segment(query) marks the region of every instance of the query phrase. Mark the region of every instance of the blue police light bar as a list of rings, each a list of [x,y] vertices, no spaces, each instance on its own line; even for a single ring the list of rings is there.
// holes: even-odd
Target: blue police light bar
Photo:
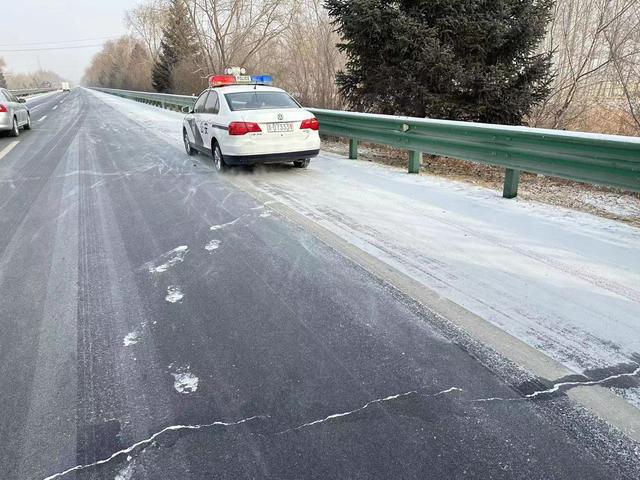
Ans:
[[[265,85],[270,85],[273,83],[272,76],[270,75],[252,75],[251,78],[251,82],[253,83]]]

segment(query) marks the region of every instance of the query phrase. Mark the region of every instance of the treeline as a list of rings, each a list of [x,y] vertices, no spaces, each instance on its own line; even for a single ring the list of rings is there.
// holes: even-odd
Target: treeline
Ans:
[[[496,0],[488,3],[469,0],[213,0],[148,0],[127,13],[126,20],[131,35],[110,43],[94,59],[85,76],[85,83],[109,87],[193,94],[206,87],[206,77],[229,66],[244,66],[252,73],[272,73],[278,85],[294,94],[304,105],[499,123],[524,123],[532,126],[639,135],[640,123],[640,0]]]
[[[95,56],[83,79],[84,84],[116,88],[142,89],[183,94],[198,93],[205,87],[209,74],[222,72],[226,66],[244,66],[249,72],[273,75],[279,86],[288,90],[303,104],[331,108],[343,107],[342,99],[334,80],[337,72],[343,65],[343,56],[335,47],[339,41],[321,0],[148,0],[127,13],[126,20],[131,35],[107,44],[104,50]]]
[[[0,56],[0,88],[7,88],[12,90],[16,90],[33,88],[37,88],[41,87],[43,82],[50,82],[53,88],[57,88],[65,79],[55,72],[47,70],[40,70],[29,73],[12,73],[5,70],[6,64],[3,58]]]

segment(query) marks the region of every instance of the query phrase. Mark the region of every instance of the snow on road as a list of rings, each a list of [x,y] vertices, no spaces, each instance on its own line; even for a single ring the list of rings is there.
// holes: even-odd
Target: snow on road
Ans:
[[[503,199],[499,192],[437,177],[407,174],[400,169],[358,161],[349,161],[340,156],[324,153],[305,170],[277,166],[257,169],[246,177],[258,188],[310,218],[354,245],[399,269],[434,290],[577,371],[582,371],[638,361],[640,349],[640,229],[572,210],[529,201]],[[182,115],[101,93],[92,93],[176,147],[182,149],[181,128]],[[624,396],[640,407],[640,388],[623,391]]]

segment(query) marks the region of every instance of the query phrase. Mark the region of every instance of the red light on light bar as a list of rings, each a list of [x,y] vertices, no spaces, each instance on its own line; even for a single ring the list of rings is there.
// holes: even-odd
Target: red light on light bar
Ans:
[[[232,85],[236,83],[236,79],[234,75],[214,75],[209,78],[209,83],[211,87],[215,87],[228,85]]]

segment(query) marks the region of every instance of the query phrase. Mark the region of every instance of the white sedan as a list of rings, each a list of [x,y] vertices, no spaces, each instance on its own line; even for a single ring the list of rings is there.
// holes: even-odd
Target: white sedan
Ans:
[[[309,112],[305,110],[284,90],[260,84],[235,84],[231,76],[215,76],[210,79],[211,87],[201,93],[192,109],[185,117],[183,124],[183,136],[186,152],[190,155],[200,152],[211,155],[216,169],[220,171],[231,165],[248,165],[292,161],[296,167],[305,168],[312,157],[318,155],[320,147],[319,126],[317,119]]]

